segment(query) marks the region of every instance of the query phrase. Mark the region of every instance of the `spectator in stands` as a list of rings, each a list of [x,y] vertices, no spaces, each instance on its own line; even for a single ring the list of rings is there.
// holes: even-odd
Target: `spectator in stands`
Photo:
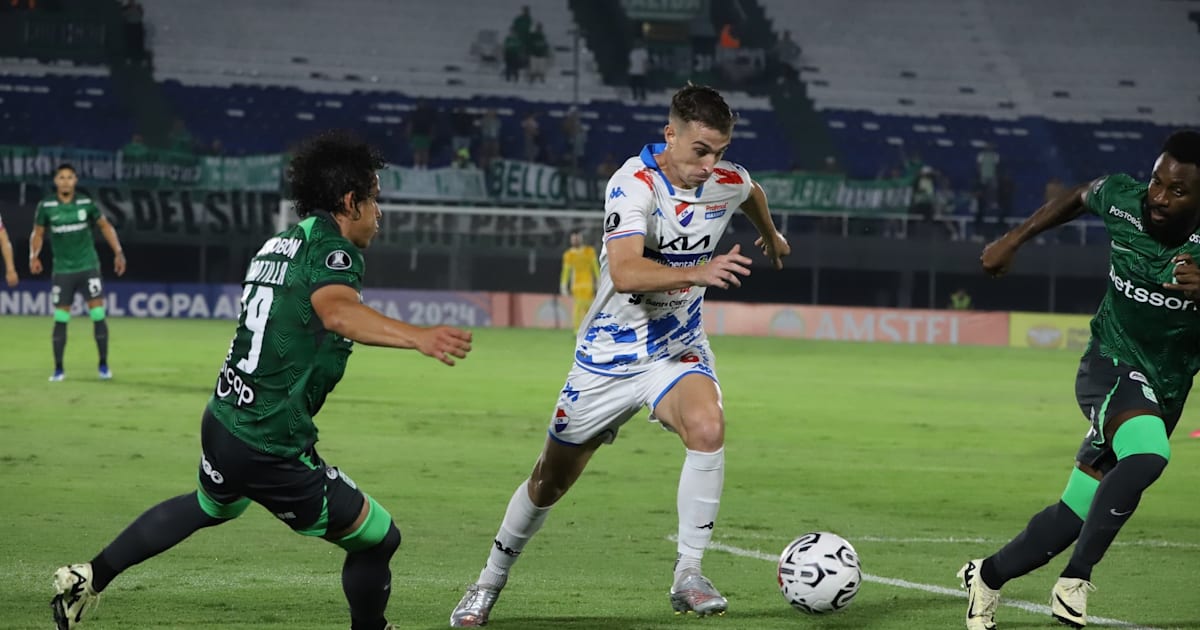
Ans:
[[[977,155],[977,168],[978,184],[983,204],[990,211],[997,202],[998,172],[1000,157],[992,143],[986,143],[984,147]]]
[[[925,222],[929,222],[934,219],[936,212],[936,187],[937,175],[935,170],[929,166],[923,166],[915,180],[910,212],[918,216]]]
[[[475,165],[471,158],[469,146],[464,146],[454,151],[451,167],[458,169],[475,168]]]
[[[780,65],[781,74],[786,78],[790,79],[794,79],[798,77],[798,70],[800,66],[801,50],[800,46],[793,41],[791,35],[790,30],[785,30],[776,42],[774,49],[775,55]]]
[[[413,167],[419,169],[428,169],[431,148],[434,142],[434,134],[437,114],[435,109],[424,99],[420,99],[411,116],[406,130],[413,159]]]
[[[503,43],[504,75],[506,81],[513,82],[519,81],[520,71],[524,65],[524,41],[515,30],[510,30]]]
[[[736,36],[734,24],[728,22],[723,25],[719,35],[718,46],[723,49],[731,50],[740,48],[740,39]]]
[[[965,289],[960,287],[955,292],[950,295],[950,308],[953,310],[970,310],[972,307],[972,299]]]
[[[145,50],[144,10],[137,0],[123,0],[121,10],[127,63],[145,63],[147,56]]]
[[[454,108],[451,115],[451,128],[452,132],[451,143],[451,148],[456,160],[463,149],[469,150],[473,142],[476,128],[476,119],[465,107],[460,106]]]
[[[842,170],[835,156],[829,155],[825,157],[821,173],[841,175],[842,174]]]
[[[182,119],[176,118],[173,123],[172,128],[168,135],[167,140],[168,150],[176,153],[185,154],[192,154],[194,151],[194,139],[191,133],[187,129]]]
[[[486,170],[489,166],[492,160],[501,157],[500,146],[500,140],[502,125],[495,109],[490,107],[479,122],[479,127],[481,139],[480,148],[480,166]]]
[[[603,160],[598,164],[595,170],[595,176],[599,181],[606,182],[616,171],[621,166],[616,161],[613,153],[609,152],[605,156]]]
[[[649,55],[643,40],[639,38],[634,41],[628,57],[628,75],[632,101],[644,102],[646,98],[646,75],[649,63]]]
[[[214,138],[209,145],[206,152],[208,156],[223,157],[225,154],[225,149],[222,142],[219,138]]]
[[[907,177],[916,177],[920,172],[924,164],[922,157],[918,151],[914,151],[910,154],[904,154],[902,148],[903,175]]]
[[[1015,190],[1015,182],[1007,167],[998,168],[996,202],[998,211],[997,215],[1002,225],[1005,224],[1006,219],[1013,215],[1013,201]]]
[[[510,31],[516,34],[521,45],[522,49],[526,46],[533,27],[533,22],[529,7],[528,5],[524,5],[519,13],[513,20],[510,27]]]
[[[134,133],[131,137],[130,141],[121,149],[122,160],[127,163],[140,161],[145,159],[149,153],[149,149],[144,142],[143,136],[139,133]]]
[[[577,173],[586,150],[587,136],[587,128],[582,122],[578,108],[572,105],[564,117],[562,124],[562,131],[567,143],[567,152],[564,160],[567,166],[573,173]]]
[[[998,172],[1000,161],[1000,157],[991,143],[987,143],[977,155],[977,178],[975,194],[976,200],[975,225],[975,238],[989,239],[995,233],[1003,232],[1002,226],[998,225],[994,228],[988,226],[988,217],[992,217],[994,221],[999,219],[998,194],[999,189]]]
[[[538,112],[534,111],[530,111],[522,121],[521,125],[524,141],[524,148],[523,157],[525,161],[534,162],[538,160],[541,152],[540,126],[537,119]]]
[[[509,30],[502,43],[502,56],[505,81],[510,82],[519,81],[521,69],[525,66],[524,41],[515,30]]]
[[[546,74],[549,64],[550,48],[543,30],[542,24],[538,22],[529,37],[527,45],[527,50],[529,58],[529,68],[528,77],[530,84],[538,81],[545,82]]]

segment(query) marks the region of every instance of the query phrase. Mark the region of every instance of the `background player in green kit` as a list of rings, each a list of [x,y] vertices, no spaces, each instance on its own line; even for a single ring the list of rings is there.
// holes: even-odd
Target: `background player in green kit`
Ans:
[[[361,303],[362,254],[378,230],[378,171],[384,164],[375,149],[349,137],[329,133],[309,141],[296,152],[288,172],[300,223],[265,242],[245,274],[241,318],[202,419],[199,489],[168,500],[143,513],[89,563],[61,567],[54,575],[57,593],[51,604],[59,630],[74,628],[112,579],[125,570],[176,545],[197,530],[228,522],[241,514],[251,501],[257,502],[299,534],[327,539],[347,551],[342,576],[343,591],[348,601],[353,630],[380,630],[389,627],[384,616],[390,590],[389,560],[400,544],[400,534],[388,512],[337,468],[326,464],[314,449],[318,434],[313,419],[343,374],[353,343],[413,349],[450,365],[470,351],[470,333],[452,327],[416,327],[382,315]]]
[[[70,308],[76,292],[84,294],[90,317],[94,323],[94,334],[99,354],[98,374],[102,380],[113,377],[107,363],[108,333],[98,255],[94,244],[92,227],[98,227],[114,253],[114,271],[119,277],[125,272],[126,262],[115,229],[89,197],[76,195],[77,176],[73,167],[67,163],[56,167],[54,181],[57,193],[38,203],[30,245],[30,272],[35,275],[42,273],[40,254],[46,232],[50,232],[53,252],[52,296],[55,323],[52,337],[55,363],[55,370],[49,381],[55,382],[64,380],[63,355],[67,338],[67,324],[70,318]]]
[[[1163,473],[1170,457],[1169,437],[1177,425],[1194,376],[1200,368],[1200,269],[1196,264],[1200,249],[1200,132],[1182,130],[1168,137],[1147,185],[1121,173],[1101,178],[1043,206],[1020,226],[986,247],[981,258],[984,271],[997,277],[1007,271],[1019,246],[1043,231],[1065,223],[1088,211],[1102,218],[1111,239],[1109,287],[1091,323],[1091,339],[1080,363],[1075,386],[1078,405],[1091,423],[1061,500],[1035,515],[1022,533],[989,558],[968,562],[959,573],[970,600],[965,624],[969,630],[992,630],[1000,589],[1007,581],[1033,571],[1075,543],[1074,551],[1051,592],[1052,615],[1063,624],[1079,628],[1086,625],[1086,606],[1092,572],[1139,503],[1142,493]]]

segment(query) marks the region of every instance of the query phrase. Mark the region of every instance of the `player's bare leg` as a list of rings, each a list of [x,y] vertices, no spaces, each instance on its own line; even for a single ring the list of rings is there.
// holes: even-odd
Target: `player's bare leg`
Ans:
[[[584,445],[568,446],[547,438],[545,446],[529,478],[518,487],[510,500],[500,527],[492,544],[487,562],[476,583],[470,585],[451,615],[450,627],[476,627],[486,625],[491,611],[507,581],[509,572],[528,542],[544,523],[550,509],[569,489],[580,476],[591,457],[603,441],[597,438]]]
[[[727,608],[727,601],[701,572],[701,559],[714,531],[723,486],[724,468],[724,422],[720,390],[715,381],[706,375],[694,373],[684,376],[664,395],[654,410],[655,417],[678,433],[687,449],[677,493],[677,507],[679,516],[677,554],[673,584],[670,594],[672,606],[677,613],[694,612],[699,615],[723,614]]]

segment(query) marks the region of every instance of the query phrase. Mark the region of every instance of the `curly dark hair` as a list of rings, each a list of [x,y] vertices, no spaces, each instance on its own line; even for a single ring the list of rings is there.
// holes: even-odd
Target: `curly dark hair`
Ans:
[[[684,123],[695,121],[707,127],[727,134],[731,133],[737,118],[718,91],[711,87],[703,85],[695,85],[690,83],[676,92],[673,96],[670,111],[670,117]]]
[[[1162,151],[1180,162],[1200,166],[1200,132],[1193,130],[1180,130],[1171,134],[1165,142]]]
[[[287,175],[291,190],[291,198],[298,216],[303,217],[320,210],[333,213],[343,212],[342,199],[347,192],[352,193],[352,199],[356,203],[369,197],[376,171],[384,167],[385,161],[379,151],[353,134],[343,131],[328,131],[304,141],[294,152],[289,165]]]

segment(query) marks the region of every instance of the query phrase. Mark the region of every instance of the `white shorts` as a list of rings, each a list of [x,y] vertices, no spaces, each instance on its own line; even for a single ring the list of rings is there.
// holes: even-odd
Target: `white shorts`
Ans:
[[[706,343],[695,347],[674,358],[655,362],[643,372],[619,377],[598,374],[576,364],[570,370],[551,419],[548,434],[553,441],[572,446],[581,445],[602,434],[604,443],[613,443],[621,426],[646,406],[652,411],[649,420],[655,423],[654,409],[663,396],[686,374],[700,374],[711,378],[720,390],[713,364],[711,351]]]

